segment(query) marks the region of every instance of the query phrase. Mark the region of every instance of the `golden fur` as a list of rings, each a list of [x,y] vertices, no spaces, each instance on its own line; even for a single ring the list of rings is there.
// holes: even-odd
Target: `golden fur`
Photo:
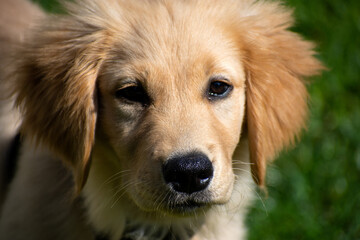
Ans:
[[[323,67],[313,56],[313,45],[287,29],[292,25],[291,12],[276,1],[235,0],[184,1],[158,0],[131,1],[119,0],[79,0],[74,3],[66,3],[68,15],[46,17],[39,26],[33,28],[17,53],[16,72],[10,79],[16,104],[22,112],[21,131],[25,139],[34,140],[40,149],[47,148],[73,171],[75,192],[83,196],[90,224],[98,231],[106,233],[113,239],[119,239],[129,227],[135,228],[132,239],[150,239],[158,231],[164,236],[168,228],[181,239],[236,239],[245,236],[240,228],[243,214],[252,194],[251,175],[258,185],[264,186],[267,161],[273,159],[280,150],[292,143],[305,124],[307,109],[307,93],[303,78],[317,73]],[[193,201],[206,201],[206,207],[194,212],[184,213],[172,208],[176,203],[187,200],[170,190],[162,178],[161,167],[172,156],[194,151],[202,152],[210,159],[215,169],[214,176],[206,192],[192,196]],[[147,106],[124,102],[115,96],[118,89],[134,84],[134,80],[143,86],[150,100]],[[228,97],[213,102],[205,95],[211,78],[215,77],[229,80],[233,89]],[[232,212],[234,208],[242,214],[239,218]]]

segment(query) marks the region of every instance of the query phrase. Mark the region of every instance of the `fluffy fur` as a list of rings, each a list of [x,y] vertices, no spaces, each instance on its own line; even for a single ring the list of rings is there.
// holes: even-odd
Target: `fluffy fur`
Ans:
[[[3,145],[4,152],[19,126],[23,139],[16,174],[9,187],[3,184],[2,195],[4,199],[0,221],[0,239],[94,239],[96,234],[103,234],[114,240],[123,239],[244,239],[245,233],[242,221],[252,197],[253,182],[263,187],[265,182],[266,164],[283,148],[291,144],[304,126],[307,112],[307,92],[303,79],[316,73],[323,67],[313,56],[313,45],[287,29],[292,25],[291,12],[278,2],[268,1],[240,0],[179,1],[173,0],[81,0],[66,4],[67,15],[47,16],[29,2],[4,0],[0,4],[1,14],[11,11],[18,13],[1,19],[0,29],[2,60],[9,63],[0,72],[2,86],[11,88],[12,98],[1,103]],[[178,193],[163,181],[162,167],[170,158],[190,152],[201,152],[209,158],[214,168],[214,175],[209,186],[205,190],[190,194]],[[210,80],[216,78],[232,85],[232,92],[224,99],[211,100],[208,95]],[[146,104],[125,100],[117,95],[119,90],[140,84],[150,101]],[[202,207],[185,209],[178,206],[200,202]],[[17,112],[20,108],[21,120],[14,124]],[[18,107],[8,113],[12,101]]]

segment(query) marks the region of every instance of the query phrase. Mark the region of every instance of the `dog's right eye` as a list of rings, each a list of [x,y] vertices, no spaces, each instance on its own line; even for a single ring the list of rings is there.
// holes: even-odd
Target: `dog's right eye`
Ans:
[[[147,106],[149,104],[150,100],[146,92],[142,86],[140,85],[130,85],[119,89],[115,92],[116,99],[117,98],[129,104],[134,103],[139,103],[143,105],[143,106]]]
[[[232,90],[234,88],[233,87],[228,80],[224,77],[218,76],[214,76],[210,81],[210,86],[209,84],[207,95],[209,100],[215,100],[222,99],[228,96]]]

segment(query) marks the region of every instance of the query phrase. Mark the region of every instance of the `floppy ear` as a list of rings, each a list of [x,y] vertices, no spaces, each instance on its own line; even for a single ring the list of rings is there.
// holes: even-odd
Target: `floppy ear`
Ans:
[[[23,115],[22,130],[25,134],[34,138],[37,142],[45,145],[58,154],[64,162],[72,168],[74,172],[75,184],[77,193],[81,190],[86,180],[94,137],[97,114],[96,104],[96,79],[104,57],[106,44],[104,37],[99,29],[91,29],[90,25],[86,25],[64,17],[51,22],[46,27],[37,31],[28,42],[19,55],[20,61],[15,83],[16,104],[21,108]]]
[[[243,59],[247,76],[246,103],[247,113],[246,111],[250,153],[253,178],[258,185],[263,186],[265,181],[266,163],[274,157],[282,148],[291,144],[304,126],[307,114],[307,91],[303,78],[317,73],[323,68],[320,62],[314,58],[313,44],[303,40],[295,33],[288,31],[288,27],[292,24],[291,12],[276,3],[261,3],[254,7],[258,13],[248,17],[243,21],[244,27],[242,48],[244,55]]]

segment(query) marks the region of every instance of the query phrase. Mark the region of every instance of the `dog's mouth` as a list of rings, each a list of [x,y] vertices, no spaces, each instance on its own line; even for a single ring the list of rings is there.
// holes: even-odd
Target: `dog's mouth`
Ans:
[[[200,212],[206,212],[206,210],[210,208],[213,204],[213,203],[208,195],[209,194],[202,194],[200,193],[188,195],[189,194],[181,194],[175,193],[167,195],[169,196],[164,202],[165,207],[165,211],[166,211],[172,214],[179,215],[188,215],[197,214]]]
[[[202,202],[198,202],[193,200],[189,200],[187,201],[170,205],[169,207],[171,211],[177,213],[181,213],[185,214],[188,213],[188,214],[196,211],[200,209],[203,209],[209,206],[209,203]]]
[[[143,201],[144,199],[143,197],[139,202],[138,199],[140,198],[132,198],[136,205],[146,212],[158,212],[163,214],[172,216],[177,217],[189,217],[195,215],[199,216],[199,214],[207,212],[213,205],[217,205],[220,204],[216,202],[211,198],[211,194],[209,191],[193,193],[194,194],[178,193],[170,190],[170,191],[161,192],[154,195],[161,195],[165,197],[161,198],[157,198],[147,201]]]

